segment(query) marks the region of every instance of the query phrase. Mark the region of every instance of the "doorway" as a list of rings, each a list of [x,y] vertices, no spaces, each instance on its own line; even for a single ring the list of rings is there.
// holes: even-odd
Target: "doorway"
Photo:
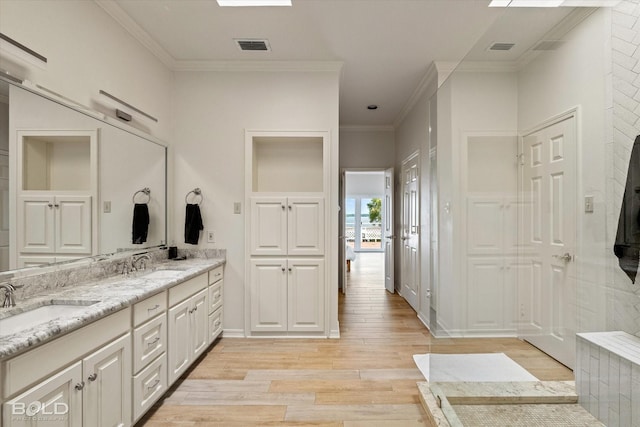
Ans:
[[[341,198],[343,208],[341,217],[343,244],[343,253],[341,260],[343,272],[341,276],[343,293],[347,293],[350,282],[366,282],[368,286],[385,288],[390,292],[394,293],[393,274],[393,170],[381,170],[343,170]]]

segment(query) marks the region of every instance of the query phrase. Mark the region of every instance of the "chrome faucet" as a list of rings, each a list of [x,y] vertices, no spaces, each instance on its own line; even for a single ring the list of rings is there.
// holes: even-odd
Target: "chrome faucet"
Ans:
[[[145,253],[146,254],[141,254],[133,257],[132,264],[132,269],[136,271],[140,271],[145,270],[146,266],[146,261],[151,261],[151,259],[150,255]]]
[[[3,302],[2,307],[14,307],[15,305],[15,299],[14,295],[15,287],[9,283],[4,283],[0,284],[0,289],[4,289],[5,293],[5,298]]]

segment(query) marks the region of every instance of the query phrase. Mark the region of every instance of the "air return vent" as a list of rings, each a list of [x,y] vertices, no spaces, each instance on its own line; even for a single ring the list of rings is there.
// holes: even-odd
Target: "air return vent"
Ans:
[[[235,39],[235,41],[239,47],[243,51],[269,51],[271,50],[267,39]]]
[[[561,40],[543,40],[539,42],[531,49],[534,51],[550,51],[557,50],[564,42]]]
[[[513,43],[504,43],[496,42],[491,45],[488,50],[495,51],[507,51],[513,48],[516,45]]]

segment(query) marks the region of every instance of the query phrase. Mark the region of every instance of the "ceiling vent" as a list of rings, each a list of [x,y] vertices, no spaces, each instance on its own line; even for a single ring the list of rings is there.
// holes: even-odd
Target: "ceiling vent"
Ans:
[[[556,50],[561,47],[564,42],[561,40],[543,40],[539,42],[531,49],[534,51],[551,51]]]
[[[514,43],[504,43],[496,42],[491,45],[488,49],[488,50],[493,51],[508,51],[512,49],[515,45]]]
[[[264,39],[234,39],[241,51],[271,51],[268,40]]]

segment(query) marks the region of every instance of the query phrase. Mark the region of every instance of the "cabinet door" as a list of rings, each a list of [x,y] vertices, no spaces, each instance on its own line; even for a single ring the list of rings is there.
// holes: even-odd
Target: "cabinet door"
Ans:
[[[287,264],[286,259],[251,259],[251,327],[252,331],[287,332]]]
[[[187,368],[190,362],[190,338],[189,333],[190,311],[190,300],[188,299],[180,303],[169,309],[168,316],[168,371],[169,385],[176,381],[179,377]]]
[[[469,257],[467,275],[468,279],[467,304],[468,328],[476,330],[494,331],[502,328],[503,322],[502,316],[503,312],[502,299],[505,270],[503,258],[494,257]]]
[[[54,223],[54,201],[52,197],[46,196],[21,196],[18,205],[18,234],[17,239],[18,249],[20,252],[39,253],[54,253],[55,249],[54,238],[55,240]]]
[[[288,240],[288,255],[320,255],[324,254],[324,202],[322,198],[309,197],[307,198],[288,198],[287,202],[288,220],[288,228],[287,232]]]
[[[122,337],[98,350],[83,360],[83,372],[85,385],[83,406],[84,410],[83,417],[85,426],[107,427],[116,426],[131,426],[131,335],[128,333]]]
[[[286,254],[287,248],[287,213],[286,198],[269,197],[251,198],[251,213],[250,242],[252,255],[282,255]]]
[[[469,196],[467,203],[467,251],[469,254],[484,255],[504,255],[503,238],[503,216],[505,208],[502,198],[494,197]]]
[[[92,250],[91,196],[57,196],[55,200],[55,252],[67,254],[91,254]]]
[[[2,425],[8,427],[23,427],[74,426],[82,426],[82,410],[83,393],[81,384],[82,380],[82,362],[78,362],[47,379],[13,399],[3,404],[3,414]]]
[[[190,322],[191,348],[191,361],[195,360],[207,347],[208,343],[208,289],[204,289],[190,298],[190,312],[191,317]]]
[[[324,330],[325,287],[324,274],[324,260],[307,259],[295,260],[289,259],[287,272],[288,280],[288,330],[296,332],[315,332]]]

